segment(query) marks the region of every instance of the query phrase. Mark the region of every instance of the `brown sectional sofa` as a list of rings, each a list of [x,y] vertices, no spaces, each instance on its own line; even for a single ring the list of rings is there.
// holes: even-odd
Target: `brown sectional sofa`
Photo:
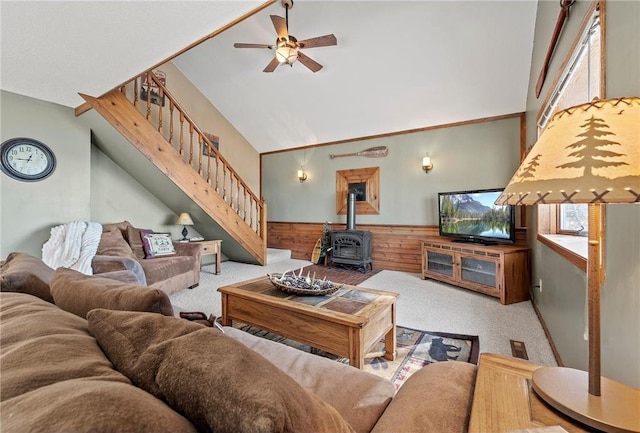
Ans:
[[[136,275],[137,280],[141,284],[157,288],[168,294],[187,288],[192,288],[199,285],[201,257],[201,245],[196,243],[181,243],[176,241],[173,245],[177,253],[171,256],[146,259],[140,234],[144,229],[137,228],[127,221],[117,223],[103,224],[103,231],[97,251],[92,263],[94,274],[100,274],[108,272],[127,270]]]
[[[52,432],[212,432],[269,431],[328,432],[466,432],[476,367],[469,363],[449,362],[429,365],[410,377],[396,393],[388,380],[340,363],[225,327],[224,332],[174,317],[167,295],[162,290],[123,283],[66,269],[55,270],[47,287],[37,264],[33,276],[26,275],[23,267],[17,276],[14,269],[2,269],[2,281],[11,281],[12,293],[0,292],[0,423],[7,432],[41,431]],[[32,296],[46,292],[53,302]]]

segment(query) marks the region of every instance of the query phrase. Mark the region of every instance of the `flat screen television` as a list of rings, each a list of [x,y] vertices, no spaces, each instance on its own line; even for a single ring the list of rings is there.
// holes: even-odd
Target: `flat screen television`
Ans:
[[[496,200],[505,189],[489,189],[438,193],[439,213],[439,232],[441,236],[453,237],[455,241],[481,243],[487,245],[501,243],[515,243],[515,207],[511,205],[494,205]]]

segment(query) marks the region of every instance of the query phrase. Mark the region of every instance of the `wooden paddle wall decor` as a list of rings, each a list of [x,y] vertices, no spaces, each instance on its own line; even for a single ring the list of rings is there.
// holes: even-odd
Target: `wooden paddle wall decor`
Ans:
[[[561,9],[558,18],[550,44],[548,48],[547,54],[541,71],[536,86],[536,98],[538,98],[541,92],[552,57],[556,47],[565,22],[568,19],[570,7],[574,4],[576,0],[560,0],[560,5]]]
[[[379,146],[373,147],[358,152],[342,154],[333,154],[329,155],[329,159],[333,159],[341,157],[356,156],[366,157],[373,158],[386,157],[388,154],[388,148],[385,146]]]

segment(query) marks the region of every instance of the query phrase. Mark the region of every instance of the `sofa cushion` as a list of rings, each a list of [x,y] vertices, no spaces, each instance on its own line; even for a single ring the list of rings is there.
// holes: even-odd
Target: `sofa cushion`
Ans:
[[[87,329],[86,321],[36,297],[17,293],[0,293],[0,318],[2,330],[0,334],[0,423],[4,432],[157,432],[161,431],[196,432],[195,426],[155,397],[132,385],[127,377],[115,370]]]
[[[167,294],[157,289],[123,282],[98,276],[87,276],[76,271],[64,268],[59,268],[54,272],[51,282],[51,292],[56,305],[65,310],[84,318],[91,309],[98,308],[158,313],[169,316],[173,316],[173,309]]]
[[[196,259],[192,256],[173,256],[169,257],[161,257],[150,260],[142,260],[140,263],[144,271],[148,286],[158,282],[169,279],[179,274],[190,273],[194,272],[195,264]]]
[[[142,236],[148,233],[153,233],[153,230],[149,229],[142,229],[131,226],[127,228],[127,236],[129,245],[132,251],[137,258],[141,260],[145,258],[145,254],[143,244]]]
[[[161,401],[140,389],[128,384],[89,379],[80,379],[73,381],[64,381],[1,403],[3,432],[117,432],[144,433],[173,432],[196,433],[197,429],[188,420]]]
[[[275,432],[330,432],[353,431],[336,410],[312,393],[307,392],[292,379],[258,354],[215,329],[182,320],[157,315],[104,310],[93,310],[88,314],[89,328],[118,370],[129,376],[135,384],[168,402],[175,409],[185,414],[200,430],[222,432],[254,431]]]
[[[313,356],[300,350],[258,337],[232,327],[224,327],[226,335],[242,343],[263,356],[289,375],[305,389],[318,395],[322,400],[336,408],[341,415],[353,428],[358,433],[369,433],[390,402],[395,393],[395,389],[391,382],[383,378],[320,356]]]
[[[96,254],[101,255],[112,256],[127,257],[135,259],[136,257],[134,254],[123,233],[123,229],[117,224],[103,224],[103,230]],[[124,233],[126,233],[126,227],[124,227]],[[94,272],[98,272],[94,268]]]
[[[456,432],[463,433],[467,431],[474,388],[476,371],[476,365],[464,362],[449,361],[433,363],[419,370],[405,381],[371,433],[395,433],[400,431],[408,433],[427,433]]]
[[[128,236],[127,233],[128,228],[133,226],[130,222],[125,220],[125,221],[114,223],[109,223],[103,224],[103,231],[108,231],[119,230],[123,238],[128,242],[129,242]]]
[[[145,255],[145,259],[152,259],[157,257],[172,256],[176,254],[176,252],[172,242],[170,233],[160,233],[152,232],[143,234],[142,237],[143,247]]]
[[[49,267],[40,259],[25,253],[15,252],[11,252],[0,267],[0,290],[4,292],[15,292],[31,294],[49,302],[53,302],[53,298],[50,292],[50,283],[54,270]]]

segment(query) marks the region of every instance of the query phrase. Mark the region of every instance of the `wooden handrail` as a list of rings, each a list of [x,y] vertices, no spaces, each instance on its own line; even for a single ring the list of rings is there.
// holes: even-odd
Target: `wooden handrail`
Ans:
[[[147,71],[147,80],[151,79],[159,87],[161,96],[164,95],[172,102],[175,109],[184,114],[184,117],[189,124],[193,125],[194,129],[203,140],[207,143],[209,155],[216,155],[216,159],[221,161],[238,180],[245,190],[249,192],[249,193],[255,201],[259,201],[258,197],[254,194],[236,171],[231,166],[228,162],[219,152],[203,132],[191,118],[183,108],[154,74],[150,71]],[[160,125],[162,122],[162,116],[160,113]],[[147,102],[149,102],[151,98],[147,98]]]
[[[183,160],[187,164],[198,174],[261,239],[266,240],[266,206],[263,199],[260,199],[220,153],[210,140],[161,81],[149,70],[120,87],[120,91],[127,100],[132,103],[155,129],[159,132]],[[146,101],[142,101],[142,80],[144,76],[148,85]],[[175,140],[174,122],[177,122],[179,139]],[[163,113],[166,97],[168,101],[168,113]],[[133,88],[133,97],[129,98],[128,91]],[[151,89],[157,90],[157,95],[152,95]],[[202,148],[205,144],[207,150],[205,155]],[[203,155],[208,159],[203,165]],[[151,101],[156,96],[159,101]],[[169,122],[168,129],[163,125]],[[189,127],[185,134],[184,127]],[[178,115],[173,115],[177,109]]]

